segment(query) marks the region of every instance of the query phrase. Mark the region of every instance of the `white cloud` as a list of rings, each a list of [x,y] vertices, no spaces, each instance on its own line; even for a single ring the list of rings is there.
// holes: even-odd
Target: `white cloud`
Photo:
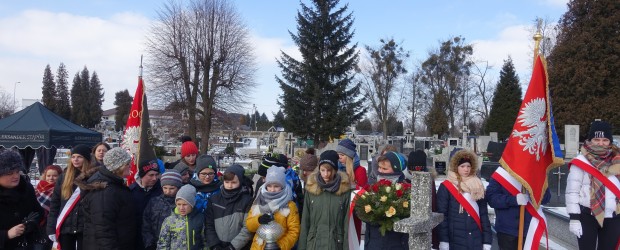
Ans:
[[[471,43],[474,45],[474,57],[477,58],[489,61],[489,65],[493,66],[495,73],[500,71],[504,61],[509,55],[512,59],[518,74],[522,83],[528,81],[531,69],[532,57],[533,53],[531,49],[533,42],[527,25],[518,25],[504,28],[495,38],[488,40],[476,40]],[[495,79],[499,79],[497,76]]]
[[[54,75],[60,62],[65,64],[69,72],[70,83],[75,73],[87,66],[90,72],[96,71],[102,83],[105,93],[104,109],[113,107],[114,93],[127,88],[132,94],[137,84],[137,79],[140,56],[143,52],[144,42],[144,35],[150,24],[150,20],[138,14],[132,13],[120,13],[107,19],[36,10],[26,10],[14,16],[10,16],[0,19],[0,33],[12,35],[0,36],[0,63],[4,66],[0,69],[4,79],[2,85],[6,90],[13,89],[13,83],[19,81],[16,95],[18,100],[22,98],[40,99],[43,71],[46,64],[50,64]]]

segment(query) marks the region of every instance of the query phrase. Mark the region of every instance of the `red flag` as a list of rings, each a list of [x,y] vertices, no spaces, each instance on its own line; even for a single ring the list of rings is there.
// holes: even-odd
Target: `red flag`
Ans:
[[[140,73],[138,84],[133,100],[132,106],[130,110],[125,129],[121,146],[125,149],[132,155],[131,168],[130,174],[127,178],[127,185],[131,185],[135,180],[135,175],[138,171],[137,170],[137,158],[139,146],[140,136],[140,127],[141,119],[143,108],[142,101],[144,92],[142,76]]]
[[[538,209],[548,185],[547,180],[547,173],[552,169],[564,163],[555,131],[551,105],[546,67],[546,61],[539,55],[535,60],[531,80],[520,108],[517,119],[514,124],[513,129],[501,158],[500,163],[508,172],[526,188],[529,193],[532,204]]]

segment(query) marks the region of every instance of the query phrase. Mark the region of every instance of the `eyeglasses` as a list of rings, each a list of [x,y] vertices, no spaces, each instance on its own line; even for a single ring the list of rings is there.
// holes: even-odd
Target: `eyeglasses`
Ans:
[[[215,173],[213,172],[209,172],[211,173],[199,173],[200,176],[207,176],[211,177],[215,175]]]

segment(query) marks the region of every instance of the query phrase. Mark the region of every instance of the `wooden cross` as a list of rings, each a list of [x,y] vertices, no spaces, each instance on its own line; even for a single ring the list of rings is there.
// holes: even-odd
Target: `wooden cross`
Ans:
[[[433,228],[443,221],[443,214],[432,212],[432,188],[431,183],[433,180],[429,172],[422,172],[416,171],[412,173],[411,199],[410,204],[411,212],[410,217],[396,222],[394,225],[394,232],[409,233],[409,240],[408,242],[410,250],[415,249],[426,250],[431,249],[432,240],[431,237]]]

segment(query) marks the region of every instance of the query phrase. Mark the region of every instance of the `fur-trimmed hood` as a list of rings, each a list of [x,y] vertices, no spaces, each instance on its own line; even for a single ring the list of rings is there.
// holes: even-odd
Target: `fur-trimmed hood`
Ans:
[[[110,171],[103,167],[96,167],[84,172],[80,173],[75,180],[76,185],[83,191],[88,191],[104,189],[107,187],[110,182],[120,182],[124,181],[119,177],[113,175]]]
[[[458,172],[457,168],[459,164],[458,163],[461,159],[466,157],[470,159],[471,169],[471,174],[475,175],[476,174],[478,173],[480,166],[478,162],[478,156],[473,152],[469,150],[463,149],[461,149],[454,154],[450,160],[449,171],[453,172],[458,173]]]
[[[315,195],[319,195],[323,192],[322,188],[318,185],[317,179],[317,175],[321,175],[319,171],[315,171],[309,175],[305,186],[306,191],[310,192],[310,193]],[[351,188],[350,182],[347,174],[341,171],[337,171],[337,174],[339,174],[341,178],[340,186],[338,190],[337,190],[335,194],[337,195],[341,195],[350,190]]]

